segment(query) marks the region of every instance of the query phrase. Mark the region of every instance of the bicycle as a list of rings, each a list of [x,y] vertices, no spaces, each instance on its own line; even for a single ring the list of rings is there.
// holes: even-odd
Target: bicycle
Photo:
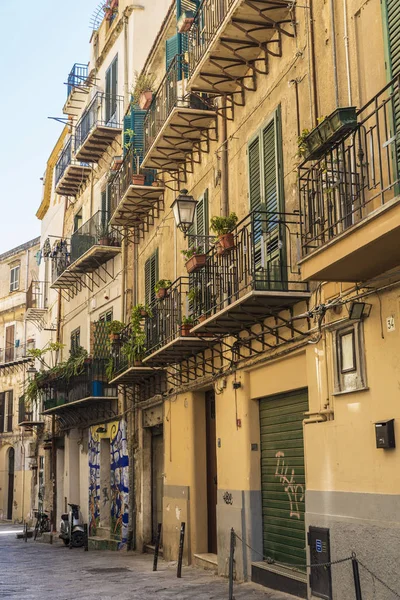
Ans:
[[[50,523],[49,516],[47,513],[39,511],[34,511],[34,515],[36,519],[36,522],[34,530],[34,540],[41,536],[44,532],[50,532]]]

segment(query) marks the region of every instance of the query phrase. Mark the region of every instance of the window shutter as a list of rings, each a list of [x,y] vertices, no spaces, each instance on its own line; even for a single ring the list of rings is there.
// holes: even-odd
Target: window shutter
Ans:
[[[6,362],[10,362],[10,361],[14,360],[15,335],[15,326],[14,325],[6,327],[6,341],[5,358]]]
[[[5,410],[5,393],[3,392],[4,393],[0,393],[0,433],[4,432]]]
[[[168,70],[171,64],[177,55],[180,56],[185,53],[188,49],[188,39],[187,34],[177,33],[166,41],[166,70]],[[180,63],[178,66],[178,72],[177,76],[178,80],[182,79],[182,68]],[[185,67],[184,71],[185,77],[187,74],[187,67]]]
[[[260,140],[257,136],[250,144],[248,148],[249,174],[249,189],[250,207],[250,211],[259,209],[262,201],[261,186],[260,148]]]
[[[199,4],[199,0],[177,0],[177,21],[185,11],[191,11],[196,12],[198,8]]]
[[[130,141],[130,136],[128,132],[127,134],[127,130],[132,129],[133,129],[132,124],[132,119],[131,112],[129,112],[124,118],[124,123],[123,144],[123,154],[125,155],[127,151],[127,147]]]
[[[145,116],[147,111],[135,108],[133,108],[131,115],[132,128],[135,134],[132,141],[133,142],[133,146],[136,152],[136,155],[140,157],[140,162],[142,161],[144,154],[144,122]]]
[[[400,72],[400,5],[398,0],[387,0],[387,18],[388,38],[389,54],[390,58],[391,78],[397,76]]]
[[[276,145],[275,132],[275,119],[262,131],[263,153],[264,185],[264,194],[266,209],[269,212],[277,212],[278,210],[277,168]]]
[[[150,272],[151,258],[150,258],[146,260],[145,265],[145,301],[146,305],[151,303],[151,285]]]
[[[12,432],[13,428],[13,390],[9,390],[11,391],[6,392],[7,402],[7,430],[8,432]]]
[[[155,293],[154,288],[159,278],[158,271],[158,248],[146,262],[145,265],[145,303],[150,304],[155,298]]]
[[[107,217],[106,218],[107,210],[107,190],[103,190],[101,193],[101,212],[102,210],[101,221],[103,225],[106,221]]]

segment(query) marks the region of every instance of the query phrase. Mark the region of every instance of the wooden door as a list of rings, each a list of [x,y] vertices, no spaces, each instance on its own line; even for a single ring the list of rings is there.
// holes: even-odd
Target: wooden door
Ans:
[[[162,523],[163,511],[163,494],[164,472],[164,448],[163,431],[162,427],[157,426],[157,427],[152,428],[152,533],[153,541],[155,541],[157,536],[157,527],[159,523]]]
[[[11,325],[11,326],[6,327],[6,331],[5,354],[5,362],[12,362],[14,359],[15,334],[15,325]]]
[[[207,501],[208,523],[208,552],[217,554],[217,467],[216,444],[216,422],[215,395],[213,391],[206,393],[206,449],[207,471]]]
[[[13,448],[10,448],[8,455],[8,492],[7,515],[7,519],[12,520],[13,505],[14,491],[14,466],[15,452]]]

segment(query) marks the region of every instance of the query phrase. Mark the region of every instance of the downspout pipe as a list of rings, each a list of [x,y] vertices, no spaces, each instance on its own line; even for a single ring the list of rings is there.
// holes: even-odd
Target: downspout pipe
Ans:
[[[221,143],[220,147],[221,157],[221,216],[229,216],[229,189],[228,166],[228,150],[227,146],[228,142],[227,135],[227,105],[226,96],[223,96],[221,100]]]
[[[350,67],[349,44],[348,30],[347,13],[347,0],[343,0],[344,34],[345,53],[346,61],[346,68],[348,88],[348,100],[349,106],[352,106],[352,90],[351,71]]]
[[[312,68],[313,90],[314,116],[315,122],[315,126],[319,125],[318,124],[318,116],[319,112],[318,101],[318,91],[317,74],[316,65],[315,42],[314,17],[313,0],[310,0],[310,34],[311,54]]]
[[[331,22],[331,27],[332,49],[332,57],[334,77],[335,99],[336,108],[340,107],[339,106],[339,89],[338,78],[337,55],[336,36],[335,17],[334,0],[330,0]]]

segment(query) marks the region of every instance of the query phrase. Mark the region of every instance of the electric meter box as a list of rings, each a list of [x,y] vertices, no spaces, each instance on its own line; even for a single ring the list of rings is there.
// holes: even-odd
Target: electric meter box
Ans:
[[[375,423],[376,442],[376,447],[379,448],[388,449],[395,448],[394,419],[389,420]]]

